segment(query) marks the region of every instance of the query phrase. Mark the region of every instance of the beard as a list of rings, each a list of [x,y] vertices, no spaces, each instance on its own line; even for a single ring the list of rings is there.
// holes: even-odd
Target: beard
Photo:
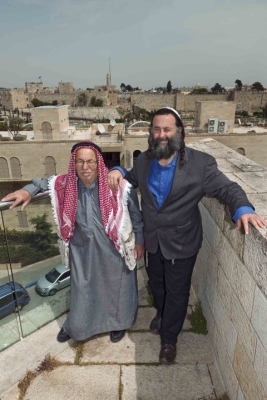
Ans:
[[[182,141],[182,136],[180,133],[176,133],[173,137],[169,138],[167,137],[154,139],[152,135],[150,136],[149,141],[149,146],[151,149],[153,157],[157,159],[157,160],[170,158],[174,153],[179,151],[181,147]],[[163,141],[167,141],[166,145],[161,145],[162,140]]]

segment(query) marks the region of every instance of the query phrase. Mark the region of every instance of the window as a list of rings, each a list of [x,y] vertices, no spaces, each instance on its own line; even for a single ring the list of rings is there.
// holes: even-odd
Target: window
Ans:
[[[0,157],[0,178],[7,179],[5,178],[10,178],[9,170],[8,168],[8,164],[6,159],[2,157]]]
[[[51,140],[53,139],[52,132],[52,127],[50,123],[46,121],[42,123],[42,129],[43,139],[46,140]]]
[[[238,148],[236,151],[240,154],[244,156],[245,156],[245,149],[243,148]]]
[[[27,228],[28,226],[26,211],[17,211],[17,212],[19,227],[23,228]]]
[[[20,179],[22,177],[21,172],[21,168],[19,159],[15,157],[12,157],[10,160],[11,170],[12,178],[16,178]]]
[[[59,279],[60,283],[61,282],[66,279],[70,277],[70,271],[65,271],[67,272],[63,273]]]
[[[56,164],[54,158],[50,156],[47,156],[45,160],[45,173],[47,177],[54,175],[56,175]]]

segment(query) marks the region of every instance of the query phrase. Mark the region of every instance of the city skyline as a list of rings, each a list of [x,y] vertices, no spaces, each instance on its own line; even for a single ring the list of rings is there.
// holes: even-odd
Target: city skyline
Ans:
[[[262,0],[238,0],[234,3],[228,0],[222,5],[219,0],[190,0],[186,2],[166,0],[164,4],[158,0],[137,1],[133,3],[127,0],[116,0],[111,4],[106,0],[75,0],[3,0],[1,6],[0,26],[2,58],[0,65],[0,87],[24,87],[25,82],[37,82],[40,76],[45,86],[56,86],[61,81],[72,81],[75,88],[85,88],[105,84],[105,77],[109,70],[109,58],[111,58],[112,84],[119,86],[123,83],[147,90],[159,86],[165,86],[170,79],[173,87],[192,86],[198,83],[211,88],[217,82],[226,87],[234,86],[236,79],[240,79],[243,84],[251,84],[258,80],[267,88],[266,70],[267,56],[264,51],[266,38],[265,18],[267,11],[267,4]]]

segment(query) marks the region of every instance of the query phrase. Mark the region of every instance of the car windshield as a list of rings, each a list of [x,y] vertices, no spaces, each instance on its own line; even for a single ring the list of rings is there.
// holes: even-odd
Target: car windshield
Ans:
[[[49,282],[54,283],[56,280],[60,275],[60,274],[54,267],[54,269],[49,272],[49,273],[45,275],[45,277]]]

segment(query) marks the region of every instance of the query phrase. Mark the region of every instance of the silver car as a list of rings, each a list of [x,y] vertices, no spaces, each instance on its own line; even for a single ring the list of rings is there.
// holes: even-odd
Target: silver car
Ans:
[[[57,291],[70,285],[70,270],[68,269],[63,265],[58,265],[49,272],[43,277],[40,278],[37,282],[35,289],[38,294],[42,296],[51,296],[55,295]]]

